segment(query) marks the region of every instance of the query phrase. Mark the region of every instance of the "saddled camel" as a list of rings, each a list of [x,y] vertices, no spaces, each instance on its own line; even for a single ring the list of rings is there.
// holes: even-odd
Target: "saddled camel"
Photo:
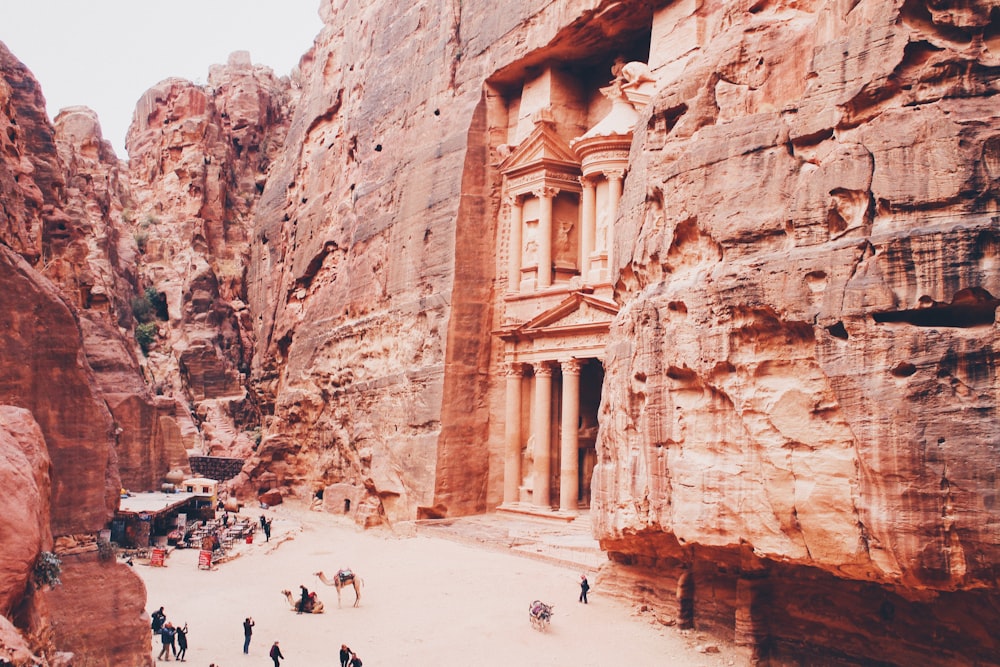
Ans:
[[[341,607],[341,590],[349,585],[353,585],[356,596],[354,607],[358,607],[360,603],[361,594],[360,590],[363,585],[363,580],[350,570],[341,570],[334,576],[333,580],[328,579],[321,570],[314,574],[325,584],[336,588],[338,599],[338,607]]]
[[[324,604],[319,599],[314,597],[303,611],[306,613],[312,613],[314,614],[323,613],[324,609]],[[284,590],[280,592],[285,596],[291,607],[292,612],[293,611],[299,612],[299,601],[294,598],[290,590]]]

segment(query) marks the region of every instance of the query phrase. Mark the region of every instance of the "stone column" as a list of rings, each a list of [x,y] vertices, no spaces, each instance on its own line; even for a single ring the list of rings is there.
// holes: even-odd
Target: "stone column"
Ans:
[[[558,191],[553,188],[546,187],[534,193],[539,199],[540,207],[538,229],[538,256],[537,284],[540,289],[552,285],[552,224],[553,200]]]
[[[551,443],[551,407],[552,369],[547,362],[535,363],[535,407],[533,416],[532,431],[534,438],[533,465],[533,504],[548,509],[550,505],[550,495],[549,490],[551,467],[550,453]]]
[[[521,464],[521,432],[522,418],[521,411],[523,366],[519,363],[510,363],[506,369],[505,445],[504,486],[503,503],[507,504],[517,502],[519,498],[519,490],[522,475]]]
[[[610,171],[605,174],[608,179],[609,187],[609,212],[607,241],[607,267],[609,280],[614,268],[614,259],[613,255],[614,245],[614,225],[622,195],[623,187],[624,171]]]
[[[581,177],[580,181],[583,188],[581,202],[581,256],[580,263],[582,280],[586,283],[590,269],[591,255],[595,249],[596,223],[596,185],[591,178]]]
[[[523,210],[520,196],[512,195],[508,197],[510,225],[508,267],[508,292],[520,292],[522,257]]]
[[[579,488],[578,482],[579,466],[578,454],[579,442],[578,434],[579,424],[580,376],[581,365],[577,359],[571,359],[561,362],[562,378],[562,409],[560,455],[560,511],[573,512],[577,511]]]

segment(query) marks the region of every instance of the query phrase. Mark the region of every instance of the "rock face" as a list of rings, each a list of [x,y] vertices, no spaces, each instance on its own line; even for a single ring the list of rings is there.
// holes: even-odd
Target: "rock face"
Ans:
[[[362,525],[479,512],[529,499],[535,513],[566,515],[587,506],[609,561],[597,584],[679,623],[733,635],[756,660],[783,663],[994,664],[998,650],[996,449],[1000,124],[996,103],[1000,45],[996,2],[721,3],[579,0],[510,3],[501,14],[488,2],[347,3],[322,1],[324,29],[290,81],[237,55],[211,71],[208,87],[169,78],[143,96],[129,136],[129,188],[122,188],[87,112],[71,109],[49,128],[34,81],[6,57],[0,97],[3,266],[0,312],[14,314],[2,348],[35,365],[0,363],[0,401],[31,411],[52,461],[52,535],[94,530],[113,507],[118,475],[145,486],[186,461],[186,451],[247,458],[233,491],[308,496],[323,488],[323,507],[351,512]],[[90,556],[77,557],[66,581],[119,576]],[[54,372],[78,393],[42,402],[39,388]],[[126,654],[149,640],[144,628],[116,650]],[[43,599],[70,610],[69,585]],[[82,440],[87,479],[70,478]],[[86,497],[68,508],[66,483]],[[134,330],[147,355],[126,343]],[[45,332],[52,349],[29,344]]]
[[[0,429],[5,473],[20,477],[5,488],[18,490],[4,505],[4,517],[24,520],[14,531],[4,531],[19,538],[5,541],[3,612],[24,635],[25,645],[38,653],[29,664],[65,661],[58,648],[71,646],[78,652],[73,664],[149,664],[149,635],[129,632],[110,652],[103,648],[108,638],[120,630],[122,622],[135,628],[140,616],[118,618],[116,605],[91,604],[86,634],[72,620],[77,611],[47,599],[47,594],[33,584],[32,571],[40,551],[55,551],[62,562],[63,581],[87,581],[85,560],[97,557],[94,541],[89,552],[64,552],[52,542],[69,535],[95,535],[110,519],[117,504],[120,481],[115,446],[119,429],[104,397],[99,379],[129,374],[109,370],[129,367],[128,353],[96,374],[87,357],[87,347],[100,347],[98,331],[103,327],[105,344],[123,345],[114,314],[120,282],[115,274],[114,230],[104,217],[118,199],[112,171],[74,171],[59,155],[63,146],[45,115],[43,97],[31,74],[0,43],[0,154],[0,200],[4,201],[0,232],[0,311],[4,316],[0,334]],[[103,581],[102,599],[143,586],[133,572],[120,570]],[[99,158],[103,149],[98,132],[95,142],[80,141],[85,149],[74,166]],[[97,596],[67,582],[59,593],[83,604]],[[68,133],[79,140],[87,120],[68,122]],[[141,381],[126,384],[144,395]],[[21,652],[24,648],[5,643],[5,648]]]
[[[702,31],[680,70],[663,61],[658,96],[636,139],[616,237],[621,311],[610,333],[594,486],[595,529],[616,565],[609,576],[623,585],[639,573],[666,578],[660,591],[694,622],[735,625],[736,639],[762,654],[800,648],[804,636],[831,652],[899,665],[995,661],[995,571],[1000,545],[996,538],[996,308],[1000,303],[996,165],[1000,115],[994,102],[1000,54],[986,5],[944,13],[920,2],[786,7],[780,3],[743,12],[705,6],[673,9],[672,35]]]
[[[367,494],[365,515],[393,520],[479,511],[500,503],[504,444],[504,385],[499,344],[491,335],[512,312],[499,298],[508,228],[501,211],[499,164],[550,104],[556,115],[603,84],[619,52],[644,60],[657,88],[637,122],[609,250],[617,315],[605,346],[591,512],[612,562],[602,577],[625,595],[678,616],[682,623],[730,631],[759,658],[796,652],[900,663],[988,659],[998,649],[987,627],[995,621],[995,408],[997,175],[996,26],[990,3],[946,10],[920,2],[772,4],[524,3],[498,16],[483,3],[425,3],[408,11],[328,2],[322,8],[326,28],[302,64],[302,99],[258,206],[247,288],[257,344],[252,369],[266,419],[251,481],[270,473],[294,493],[342,483]],[[600,105],[583,102],[576,119],[556,117],[556,132],[567,143],[598,125]]]
[[[212,67],[206,87],[179,79],[169,79],[148,90],[140,100],[126,141],[130,152],[129,171],[135,199],[131,213],[134,235],[139,246],[138,271],[145,289],[159,299],[162,307],[153,322],[158,332],[143,364],[157,394],[180,398],[170,418],[172,423],[169,459],[173,467],[186,468],[183,451],[248,456],[256,440],[246,432],[260,425],[255,402],[247,394],[252,321],[246,303],[244,280],[253,213],[271,162],[282,146],[297,90],[290,78],[277,78],[269,68],[253,65],[247,52],[236,52],[225,66]]]

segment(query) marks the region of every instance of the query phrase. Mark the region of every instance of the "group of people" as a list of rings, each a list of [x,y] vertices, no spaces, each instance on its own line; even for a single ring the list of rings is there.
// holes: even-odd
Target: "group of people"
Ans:
[[[346,644],[342,644],[339,654],[341,667],[363,667],[363,663],[356,653],[349,648]],[[269,656],[273,661],[274,667],[280,667],[280,660],[285,659],[281,652],[279,642],[275,641],[270,650]]]
[[[167,621],[163,605],[152,614],[151,628],[153,633],[160,636],[162,647],[156,659],[170,661],[171,652],[177,661],[186,661],[188,625],[184,623],[182,627],[175,627],[171,622]]]
[[[342,644],[339,655],[341,667],[362,667],[362,662],[355,652],[352,651],[346,644]]]

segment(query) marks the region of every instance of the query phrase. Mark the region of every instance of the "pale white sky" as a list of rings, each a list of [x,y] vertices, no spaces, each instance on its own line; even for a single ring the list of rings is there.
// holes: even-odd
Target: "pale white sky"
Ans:
[[[0,0],[0,40],[27,66],[41,85],[51,120],[61,108],[83,104],[97,111],[105,138],[111,141],[119,158],[125,159],[124,138],[137,101],[146,90],[167,77],[176,76],[204,84],[211,64],[224,64],[232,51],[249,50],[253,63],[270,66],[278,76],[287,75],[311,46],[322,26],[318,13],[321,0],[170,0],[161,3],[150,0]]]

